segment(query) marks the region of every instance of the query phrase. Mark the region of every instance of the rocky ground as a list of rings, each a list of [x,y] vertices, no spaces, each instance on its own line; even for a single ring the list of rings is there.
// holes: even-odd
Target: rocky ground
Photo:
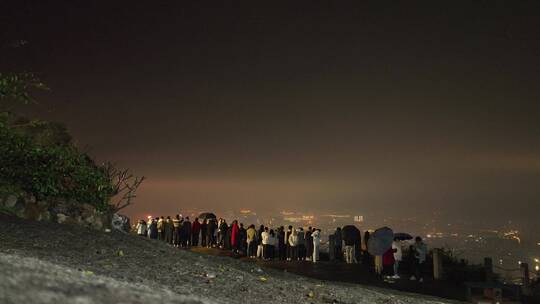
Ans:
[[[161,303],[355,303],[454,303],[447,300],[373,287],[317,280],[277,270],[263,269],[253,263],[225,257],[212,256],[173,248],[163,243],[117,232],[106,233],[75,226],[21,220],[17,218],[0,215],[0,303],[146,303],[157,301]]]

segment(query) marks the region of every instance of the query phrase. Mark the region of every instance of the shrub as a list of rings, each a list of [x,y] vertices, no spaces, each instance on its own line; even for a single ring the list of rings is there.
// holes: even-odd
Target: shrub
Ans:
[[[72,145],[43,144],[38,141],[33,140],[34,135],[29,136],[10,127],[5,123],[0,122],[0,185],[5,188],[9,187],[16,188],[33,195],[39,200],[43,200],[59,198],[88,203],[100,210],[108,209],[110,198],[115,194],[111,179],[104,167],[97,166],[88,155],[80,152]]]

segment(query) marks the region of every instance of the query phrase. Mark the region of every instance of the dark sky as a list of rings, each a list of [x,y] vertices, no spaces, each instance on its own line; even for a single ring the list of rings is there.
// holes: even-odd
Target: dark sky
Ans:
[[[499,220],[518,219],[527,222],[536,221],[540,200],[540,1],[456,1],[396,2],[298,1],[277,2],[243,1],[168,1],[0,1],[1,28],[0,37],[3,41],[24,40],[29,43],[19,48],[1,48],[0,69],[37,71],[52,90],[38,96],[40,104],[22,109],[28,115],[65,122],[81,147],[86,147],[98,160],[110,160],[148,177],[130,214],[137,215],[148,212],[172,214],[185,207],[232,209],[243,207],[270,211],[282,209],[363,213],[378,212],[409,214],[439,211],[451,217],[480,216]]]

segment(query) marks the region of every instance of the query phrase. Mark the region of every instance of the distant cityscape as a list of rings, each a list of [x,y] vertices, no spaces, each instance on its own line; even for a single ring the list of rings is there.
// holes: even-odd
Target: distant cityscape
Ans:
[[[321,229],[323,244],[323,248],[328,239],[328,235],[333,234],[336,228],[351,224],[355,225],[362,231],[373,231],[378,228],[385,226],[392,228],[395,232],[405,232],[415,236],[421,236],[431,248],[443,248],[451,253],[458,260],[464,259],[470,263],[481,264],[486,256],[492,258],[495,272],[505,281],[516,281],[520,276],[520,263],[527,263],[532,277],[540,276],[540,235],[533,233],[522,233],[509,221],[501,226],[490,229],[475,227],[475,224],[461,221],[453,223],[446,221],[438,220],[436,215],[426,221],[426,217],[384,217],[367,214],[355,214],[325,213],[321,214],[307,213],[285,210],[273,213],[259,213],[255,210],[247,209],[227,210],[215,214],[225,219],[229,222],[236,219],[245,225],[253,224],[275,227],[292,225],[294,227],[315,227]],[[189,216],[192,220],[205,210],[190,209],[183,211],[183,216]]]

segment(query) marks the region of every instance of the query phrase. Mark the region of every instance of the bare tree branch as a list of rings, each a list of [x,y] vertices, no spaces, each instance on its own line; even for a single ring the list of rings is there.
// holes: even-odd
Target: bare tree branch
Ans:
[[[106,163],[104,166],[106,172],[110,179],[113,186],[112,200],[111,204],[117,212],[118,211],[132,204],[132,200],[136,197],[135,192],[145,179],[145,177],[137,177],[130,173],[128,169],[123,170],[117,169],[114,165],[110,163]]]

